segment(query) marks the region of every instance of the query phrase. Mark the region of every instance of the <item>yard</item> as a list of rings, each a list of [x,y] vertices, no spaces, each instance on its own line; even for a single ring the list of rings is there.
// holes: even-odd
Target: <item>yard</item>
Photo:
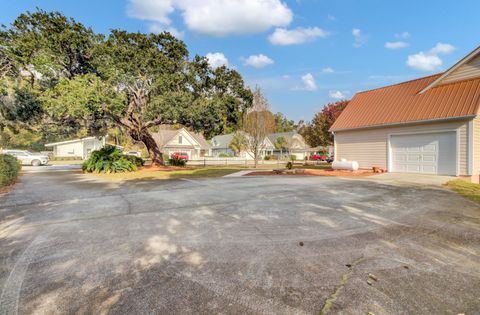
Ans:
[[[384,182],[370,178],[352,179],[317,177],[195,178],[202,172],[223,174],[233,169],[181,170],[169,180],[112,181],[101,176],[86,176],[77,171],[25,172],[11,192],[0,196],[0,286],[0,313],[11,313],[183,313],[330,314],[400,314],[405,313],[440,314],[474,314],[479,307],[477,290],[480,285],[479,208],[462,197],[438,186]]]

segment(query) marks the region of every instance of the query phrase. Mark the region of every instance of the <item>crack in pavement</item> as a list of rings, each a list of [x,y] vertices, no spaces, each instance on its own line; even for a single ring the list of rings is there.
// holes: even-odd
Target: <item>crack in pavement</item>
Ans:
[[[358,258],[351,263],[348,265],[350,265],[348,272],[342,275],[341,279],[340,284],[330,296],[326,299],[322,308],[319,314],[324,315],[329,313],[333,305],[333,304],[338,298],[342,292],[347,283],[354,271],[354,268],[359,264],[365,260],[365,259],[362,254],[362,256]]]

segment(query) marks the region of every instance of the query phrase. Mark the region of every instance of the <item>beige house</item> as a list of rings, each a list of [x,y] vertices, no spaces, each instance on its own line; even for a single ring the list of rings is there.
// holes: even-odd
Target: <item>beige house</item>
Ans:
[[[189,160],[200,158],[206,156],[211,156],[212,152],[210,144],[205,139],[202,134],[189,131],[184,128],[180,128],[182,129],[174,130],[162,129],[152,135],[160,149],[162,153],[166,154],[170,156],[174,153],[187,153]]]
[[[279,138],[283,138],[285,142],[284,147],[280,149],[274,148],[273,154],[280,158],[284,157],[295,156],[297,160],[303,160],[319,149],[312,148],[307,144],[302,136],[296,131],[289,132],[273,133],[268,136],[268,137],[271,142],[275,146]]]
[[[357,93],[331,128],[335,139],[335,159],[345,159],[359,162],[360,168],[369,168],[376,166],[386,168],[390,172],[403,172],[463,176],[478,182],[480,171],[480,118],[479,114],[480,96],[480,46],[446,71],[442,73],[364,92]]]

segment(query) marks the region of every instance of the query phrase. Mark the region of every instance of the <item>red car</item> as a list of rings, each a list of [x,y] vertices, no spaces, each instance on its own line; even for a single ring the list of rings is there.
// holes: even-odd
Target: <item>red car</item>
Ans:
[[[328,158],[329,157],[325,155],[315,154],[310,156],[309,155],[309,160],[320,161],[326,161]]]
[[[188,161],[189,157],[188,159],[188,154],[184,152],[175,152],[171,154],[171,157],[175,159],[181,159],[187,161]]]

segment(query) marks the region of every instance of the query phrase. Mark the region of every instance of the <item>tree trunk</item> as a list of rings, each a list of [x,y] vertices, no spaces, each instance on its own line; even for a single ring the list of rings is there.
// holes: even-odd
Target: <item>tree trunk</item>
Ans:
[[[131,137],[135,140],[143,143],[147,150],[152,161],[152,165],[164,165],[163,156],[157,144],[152,136],[149,131],[145,129],[140,131],[132,129],[131,128],[130,133]]]

